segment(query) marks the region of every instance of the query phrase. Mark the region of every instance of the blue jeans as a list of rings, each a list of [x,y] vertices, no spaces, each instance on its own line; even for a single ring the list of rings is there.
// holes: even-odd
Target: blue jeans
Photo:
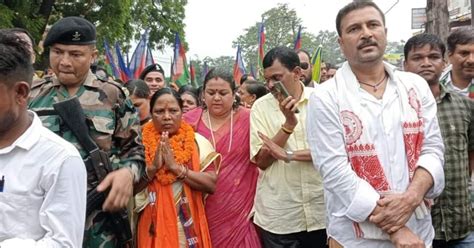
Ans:
[[[447,242],[443,240],[434,240],[433,243],[433,248],[474,248],[474,232],[471,232],[467,237],[463,239],[451,240]]]

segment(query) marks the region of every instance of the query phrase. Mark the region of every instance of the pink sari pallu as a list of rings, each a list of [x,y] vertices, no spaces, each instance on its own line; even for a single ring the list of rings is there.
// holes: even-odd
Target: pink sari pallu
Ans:
[[[240,108],[234,111],[233,122],[233,127],[229,121],[212,134],[203,121],[207,121],[206,114],[203,115],[203,110],[199,108],[191,111],[185,114],[184,119],[193,126],[196,131],[213,143],[212,135],[214,138],[216,151],[222,155],[222,160],[217,182],[216,190],[214,194],[208,196],[206,200],[206,212],[212,244],[214,248],[230,248],[234,247],[245,248],[257,248],[261,247],[260,241],[253,223],[249,217],[253,204],[255,194],[258,175],[258,170],[255,164],[250,162],[250,144],[249,139],[250,119],[250,113],[248,109]]]

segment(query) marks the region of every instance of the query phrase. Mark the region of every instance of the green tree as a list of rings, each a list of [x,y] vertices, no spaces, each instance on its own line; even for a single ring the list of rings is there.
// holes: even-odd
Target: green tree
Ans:
[[[338,42],[338,37],[337,32],[333,31],[324,30],[319,32],[313,44],[315,46],[310,48],[312,52],[316,50],[317,46],[322,45],[322,60],[334,64],[338,64],[343,62],[344,58],[340,49]]]
[[[187,3],[187,0],[133,0],[131,11],[132,19],[129,28],[133,27],[133,34],[135,39],[139,38],[144,29],[150,29],[150,42],[157,50],[163,50],[166,45],[172,45],[174,41],[176,31],[180,34],[181,41],[187,49],[187,43],[185,39],[184,30],[185,7]]]
[[[214,68],[213,67],[222,69],[227,71],[232,72],[235,61],[235,58],[232,56],[219,56],[221,57],[213,58],[208,58],[205,60],[210,68]]]
[[[5,0],[0,2],[0,28],[20,27],[29,30],[29,31],[35,39],[36,41],[40,40],[42,34],[45,29],[54,4],[54,0],[35,1],[19,0]]]
[[[387,54],[403,54],[404,52],[404,46],[406,42],[403,40],[399,40],[401,41],[394,41],[396,42],[390,41],[387,44],[387,46],[385,52]]]
[[[103,39],[107,38],[111,44],[119,40],[127,51],[131,42],[138,39],[145,29],[149,29],[149,41],[154,49],[161,50],[167,45],[173,44],[175,31],[179,33],[184,43],[184,28],[185,6],[188,0],[97,0],[93,1],[87,0],[0,0],[0,28],[17,27],[25,28],[31,32],[36,41],[40,41],[47,27],[59,19],[66,16],[82,16],[95,24],[97,28],[98,45],[101,50]]]
[[[216,58],[206,57],[202,59],[201,59],[197,56],[195,56],[191,58],[193,65],[195,69],[196,81],[198,85],[202,85],[202,84],[204,80],[204,64],[207,64],[208,69],[215,68],[213,67],[218,68],[226,70],[230,72],[232,72],[234,63],[235,62],[235,58],[231,56],[221,56]]]
[[[322,60],[329,63],[336,64],[340,63],[344,61],[338,42],[338,36],[336,31],[320,30],[317,36],[316,36],[311,33],[306,33],[306,39],[302,38],[303,49],[307,50],[312,56],[320,44],[322,47]]]
[[[204,61],[200,59],[196,54],[194,57],[190,58],[190,62],[191,60],[194,67],[195,73],[195,81],[197,85],[202,85],[203,79],[204,81],[203,73],[204,65]]]
[[[384,57],[387,62],[391,63],[391,64],[400,68],[402,67],[404,48],[405,43],[404,39],[399,41],[392,42],[390,41],[388,42],[386,48]]]
[[[262,14],[262,18],[264,22],[266,40],[265,47],[265,52],[274,47],[279,46],[287,46],[292,47],[293,45],[294,39],[302,22],[300,18],[298,18],[294,9],[289,9],[288,4],[278,4],[278,6],[267,11]],[[245,30],[245,34],[239,36],[233,43],[233,47],[237,47],[239,44],[242,48],[242,55],[247,65],[252,64],[257,65],[258,34],[258,30],[261,22],[256,22],[255,24]],[[302,32],[303,42],[307,34],[303,33]]]
[[[282,46],[293,47],[295,38],[297,34],[299,26],[302,25],[302,21],[297,15],[295,10],[288,8],[288,4],[279,4],[278,6],[267,11],[262,14],[265,26],[266,43],[265,44],[265,52],[276,46]],[[320,31],[317,36],[309,32],[303,26],[302,31],[302,48],[306,50],[312,55],[316,50],[319,45],[323,45],[323,60],[328,62],[337,64],[344,60],[341,54],[339,46],[337,42],[337,33],[328,31]],[[258,33],[258,28],[261,22],[257,22],[245,30],[245,33],[239,36],[233,43],[234,48],[239,44],[242,48],[242,55],[248,68],[250,64],[257,65]]]

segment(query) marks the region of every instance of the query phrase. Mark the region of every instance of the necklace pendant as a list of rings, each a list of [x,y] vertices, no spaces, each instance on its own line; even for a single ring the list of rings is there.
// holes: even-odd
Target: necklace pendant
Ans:
[[[377,92],[378,88],[377,86],[374,86],[373,89],[374,92]]]

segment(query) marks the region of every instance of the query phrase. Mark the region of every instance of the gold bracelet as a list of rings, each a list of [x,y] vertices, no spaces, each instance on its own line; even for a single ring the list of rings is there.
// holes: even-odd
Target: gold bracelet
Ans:
[[[181,170],[179,174],[176,178],[179,179],[181,179],[183,176],[185,172],[185,169],[183,165],[179,165],[181,166]]]
[[[281,129],[282,131],[287,134],[290,135],[295,131],[290,129],[289,129],[285,127],[284,126],[283,124],[281,127]]]
[[[188,172],[189,168],[187,166],[183,166],[185,167],[185,172],[182,178],[179,179],[181,180],[185,180],[187,178],[188,174]]]

